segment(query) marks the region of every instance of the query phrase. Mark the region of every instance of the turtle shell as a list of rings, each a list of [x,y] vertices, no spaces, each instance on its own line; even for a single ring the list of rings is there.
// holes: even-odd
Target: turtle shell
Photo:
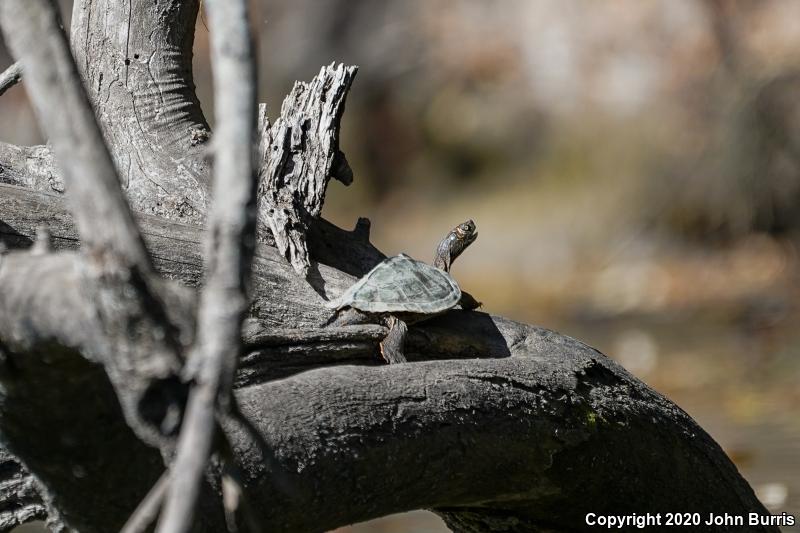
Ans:
[[[461,298],[461,291],[458,285],[450,275],[439,269],[400,253],[400,255],[385,259],[340,296],[331,306],[340,309],[347,306],[369,313],[398,312],[407,312],[425,314],[433,314],[442,312],[455,306]]]

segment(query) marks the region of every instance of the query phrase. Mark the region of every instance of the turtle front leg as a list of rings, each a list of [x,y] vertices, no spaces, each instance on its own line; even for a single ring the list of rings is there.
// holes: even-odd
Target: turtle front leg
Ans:
[[[380,344],[381,353],[384,359],[390,364],[405,363],[407,360],[404,354],[404,348],[405,340],[408,329],[405,322],[393,316],[386,317],[386,324],[389,328],[388,334]]]

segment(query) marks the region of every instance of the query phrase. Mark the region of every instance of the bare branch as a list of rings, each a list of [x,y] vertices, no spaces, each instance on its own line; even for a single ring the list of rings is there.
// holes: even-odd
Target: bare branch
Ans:
[[[202,478],[211,451],[215,427],[215,408],[218,403],[224,408],[228,406],[238,355],[241,348],[241,324],[248,305],[246,290],[250,274],[255,240],[255,179],[253,153],[256,119],[256,89],[254,48],[250,34],[245,1],[206,0],[206,6],[211,26],[211,48],[218,130],[215,139],[214,198],[207,231],[206,282],[202,291],[198,316],[199,336],[189,364],[194,367],[195,384],[192,388],[173,466],[173,474],[163,515],[156,531],[163,533],[184,533],[191,528]]]
[[[199,0],[132,0],[123,6],[112,2],[75,0],[72,21],[72,47],[79,71],[120,175],[120,183],[133,210],[191,223],[204,222],[210,189],[210,170],[207,155],[211,133],[194,91],[192,72],[192,47]],[[48,191],[50,177],[61,175],[58,169],[32,165],[29,175],[23,176],[25,167],[15,153],[0,149],[0,182],[16,183]],[[28,149],[20,147],[16,150],[27,154]],[[55,186],[52,190],[62,192],[64,188]]]
[[[9,89],[18,83],[21,79],[22,75],[22,71],[20,63],[18,62],[12,65],[0,74],[0,97]]]
[[[117,531],[164,469],[162,456],[157,450],[144,444],[122,412],[126,397],[109,385],[110,372],[101,364],[117,356],[114,344],[97,344],[105,336],[104,325],[97,322],[96,291],[90,286],[98,279],[85,277],[87,258],[81,254],[65,251],[41,255],[25,252],[12,252],[0,257],[0,328],[2,399],[0,403],[0,426],[3,432],[3,442],[41,481],[69,528],[90,532]],[[171,296],[178,287],[163,285],[158,287],[171,312],[191,318],[195,308],[188,302],[180,303]],[[212,524],[217,506],[204,505],[202,512],[212,523],[205,531],[220,531]],[[149,405],[159,409],[172,406],[151,400]],[[112,350],[111,354],[101,353],[102,348]]]
[[[169,485],[169,471],[165,471],[159,479],[139,505],[119,533],[146,533],[157,518]]]
[[[434,326],[477,338],[490,336],[490,323],[512,351],[502,358],[432,361],[375,367],[337,366],[304,372],[284,379],[247,387],[236,393],[241,405],[275,449],[279,449],[281,470],[265,473],[249,487],[255,496],[272,505],[260,509],[263,531],[318,531],[409,509],[432,508],[445,515],[456,531],[583,531],[585,514],[601,508],[628,514],[642,508],[706,512],[713,496],[714,507],[731,513],[766,512],[719,446],[684,412],[628,374],[616,363],[576,340],[548,331],[477,313],[452,313]],[[281,473],[296,481],[300,497],[280,487]],[[753,529],[777,533],[777,527]],[[241,443],[240,453],[246,454],[246,443]],[[427,322],[418,326],[428,332]]]

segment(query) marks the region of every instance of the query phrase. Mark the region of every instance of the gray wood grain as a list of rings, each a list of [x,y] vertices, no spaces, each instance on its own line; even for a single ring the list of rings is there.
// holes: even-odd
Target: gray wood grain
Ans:
[[[357,71],[357,67],[332,64],[323,68],[309,83],[297,82],[283,103],[280,116],[271,127],[266,117],[266,108],[260,110],[261,166],[258,195],[259,201],[259,221],[270,228],[278,249],[301,276],[306,277],[311,267],[307,244],[307,234],[312,221],[320,216],[329,179],[335,178],[348,186],[352,181],[352,172],[343,153],[339,148],[339,130],[346,97]]]
[[[63,193],[65,189],[61,170],[57,166],[51,149],[45,145],[29,146],[18,146],[6,143],[0,142],[0,183],[19,185],[44,192]]]
[[[25,67],[28,91],[40,126],[52,143],[70,189],[69,196],[84,245],[93,253],[101,254],[103,249],[114,250],[132,264],[144,269],[149,269],[149,262],[129,208],[121,191],[115,168],[80,80],[54,5],[50,1],[36,0],[29,2],[13,0],[2,4],[0,19],[4,34],[12,50]]]
[[[81,0],[74,3],[71,27],[72,50],[120,174],[122,185],[133,210],[187,222],[200,222],[205,215],[209,200],[211,182],[206,155],[211,134],[194,91],[191,57],[199,0],[132,0],[123,4],[105,0]]]
[[[321,219],[312,227],[311,254],[318,260],[313,263],[317,274],[309,282],[299,278],[291,267],[272,245],[261,243],[257,244],[253,263],[251,315],[270,327],[295,329],[318,325],[330,318],[332,311],[323,307],[325,299],[337,296],[352,284],[356,279],[385,257],[357,232],[344,231]],[[58,195],[42,193],[20,187],[0,184],[0,241],[10,248],[31,246],[37,228],[45,224],[49,227],[53,247],[57,249],[76,249],[79,243],[72,217],[65,207],[64,198]],[[136,213],[136,220],[156,269],[165,278],[180,281],[191,287],[200,287],[203,276],[203,228]]]
[[[33,520],[45,520],[48,515],[47,508],[42,496],[43,492],[35,478],[28,472],[18,459],[6,450],[0,449],[0,485],[2,489],[0,493],[0,531],[5,532],[11,531],[18,526]]]

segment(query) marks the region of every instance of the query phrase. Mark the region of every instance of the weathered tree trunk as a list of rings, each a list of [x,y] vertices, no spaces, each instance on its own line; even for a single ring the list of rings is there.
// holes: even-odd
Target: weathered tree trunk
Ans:
[[[406,350],[410,364],[383,366],[376,357],[384,326],[324,327],[331,311],[323,306],[384,257],[369,242],[366,222],[347,232],[319,218],[328,179],[352,179],[337,143],[339,123],[354,69],[330,66],[309,84],[298,85],[273,126],[261,120],[259,243],[250,262],[248,171],[256,120],[244,28],[225,30],[241,11],[218,11],[210,29],[217,34],[216,87],[223,114],[213,144],[218,184],[227,183],[211,202],[210,133],[193,92],[190,64],[196,1],[84,0],[75,2],[71,47],[101,130],[85,112],[59,32],[53,29],[46,0],[2,0],[0,18],[44,122],[55,109],[52,93],[67,88],[74,102],[63,120],[44,125],[60,164],[57,169],[50,148],[0,145],[0,241],[15,251],[0,256],[0,430],[7,450],[0,453],[0,532],[48,513],[53,527],[103,533],[120,529],[154,483],[155,505],[167,494],[162,531],[185,531],[192,509],[174,496],[196,491],[195,475],[214,449],[193,521],[195,531],[222,531],[230,508],[218,498],[228,482],[239,483],[249,504],[241,506],[262,531],[319,531],[404,510],[431,508],[455,531],[583,531],[585,513],[766,512],[719,446],[685,413],[591,347],[565,336],[483,313],[456,311],[411,327]],[[241,337],[242,292],[249,284],[251,304]],[[36,231],[46,224],[52,251],[43,239]],[[130,218],[118,190],[122,190],[135,214]],[[197,455],[184,455],[194,442],[203,444]],[[701,526],[694,531],[725,531],[721,527]],[[223,80],[245,83],[240,92]]]
[[[191,57],[199,0],[132,1],[126,4],[93,0],[74,2],[71,30],[71,43],[75,59],[115,160],[128,201],[135,210],[178,220],[197,221],[202,219],[209,203],[210,181],[206,160],[210,131],[194,92]]]

